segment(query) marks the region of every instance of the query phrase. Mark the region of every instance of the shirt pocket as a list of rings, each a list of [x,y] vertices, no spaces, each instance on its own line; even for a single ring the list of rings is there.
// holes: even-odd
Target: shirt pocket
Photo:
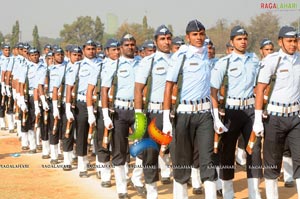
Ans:
[[[80,75],[78,76],[82,77],[86,77],[90,75],[90,71],[86,69],[85,69],[81,71],[80,70]]]
[[[277,74],[277,78],[283,80],[287,80],[285,79],[289,78],[290,74],[289,76],[289,69],[278,69]]]
[[[154,68],[154,72],[153,70],[154,74],[158,75],[162,75],[166,73],[166,67],[164,66],[161,66]]]
[[[189,72],[195,72],[201,69],[202,64],[199,63],[195,61],[189,61],[191,62],[187,63],[186,67],[186,71]]]
[[[118,75],[123,78],[124,78],[128,76],[129,76],[130,73],[129,72],[127,69],[121,69],[118,71]]]
[[[237,67],[231,67],[233,68],[229,68],[228,71],[228,76],[235,78],[237,78],[241,76],[242,72],[242,70]]]
[[[29,72],[28,75],[28,79],[33,79],[35,76],[35,72]]]

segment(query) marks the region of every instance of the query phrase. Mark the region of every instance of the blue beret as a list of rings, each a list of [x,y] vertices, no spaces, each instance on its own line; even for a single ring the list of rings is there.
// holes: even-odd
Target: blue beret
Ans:
[[[122,37],[120,41],[120,42],[122,45],[124,41],[128,41],[131,40],[136,41],[134,37],[132,37],[134,36],[129,33],[125,33]]]
[[[30,47],[28,51],[28,54],[32,54],[39,53],[39,51],[34,47]]]
[[[73,45],[69,48],[69,52],[74,53],[82,53],[82,50],[80,46]]]
[[[102,48],[102,44],[98,42],[96,42],[96,47],[98,48]]]
[[[226,44],[226,48],[233,48],[233,47],[230,42],[227,42]]]
[[[191,32],[195,32],[195,31],[197,32],[201,30],[205,30],[205,28],[203,24],[197,20],[196,19],[191,21],[190,21],[187,26],[186,28],[186,32],[187,34]]]
[[[155,43],[151,40],[147,40],[142,44],[142,48],[144,49],[147,48],[156,49]]]
[[[213,47],[213,43],[207,36],[206,39],[204,41],[204,45],[212,45]]]
[[[53,47],[49,44],[45,44],[44,49],[48,49],[47,48],[51,50],[52,48]]]
[[[266,38],[264,38],[260,43],[260,49],[261,49],[265,46],[270,44],[273,45],[274,45],[272,41],[270,39]]]
[[[98,57],[102,59],[106,58],[105,57],[105,55],[103,51],[102,51],[98,53],[97,56]]]
[[[20,42],[17,44],[18,48],[23,49],[24,48],[24,44],[21,42]]]
[[[53,45],[53,50],[58,49],[56,48],[60,48],[60,46],[56,44]]]
[[[180,46],[186,43],[184,41],[183,39],[179,37],[176,37],[172,39],[172,44],[174,45],[178,45]]]
[[[160,25],[162,26],[159,26],[156,30],[154,35],[155,37],[159,35],[167,35],[168,34],[172,35],[171,31],[164,25]]]
[[[56,48],[53,50],[54,55],[55,54],[64,54],[64,52],[62,48],[60,47]]]
[[[280,29],[279,33],[278,38],[292,38],[297,37],[297,33],[295,28],[291,26],[284,26]]]
[[[119,41],[115,39],[108,39],[105,45],[105,49],[113,47],[114,48],[121,46],[120,45]]]
[[[49,51],[46,55],[45,57],[47,58],[48,57],[52,57],[54,55],[52,51]]]
[[[10,45],[8,44],[2,44],[2,49],[9,48],[10,48]]]
[[[87,40],[83,46],[84,49],[86,46],[92,46],[96,47],[96,42],[91,39]]]
[[[241,35],[248,35],[248,34],[244,28],[239,25],[235,26],[231,29],[230,37],[231,39],[236,36]]]
[[[27,43],[24,43],[23,46],[23,48],[28,50],[30,47],[31,46]]]

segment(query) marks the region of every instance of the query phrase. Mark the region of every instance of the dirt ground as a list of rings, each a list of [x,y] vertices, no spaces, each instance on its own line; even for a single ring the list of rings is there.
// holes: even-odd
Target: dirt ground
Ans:
[[[58,199],[62,198],[67,199],[71,198],[74,199],[104,199],[117,198],[114,176],[112,176],[112,188],[102,188],[100,184],[100,180],[96,178],[96,170],[89,171],[89,178],[84,179],[78,178],[78,173],[76,169],[67,172],[62,170],[61,168],[43,168],[43,165],[50,166],[50,160],[45,160],[41,159],[41,153],[31,155],[21,151],[21,146],[16,134],[10,134],[6,131],[0,131],[0,199],[33,199],[37,198],[42,199]],[[235,198],[240,199],[246,199],[248,194],[247,189],[247,182],[245,178],[246,174],[242,167],[237,167],[234,183],[235,194]],[[283,199],[297,199],[296,188],[285,188],[282,181],[279,181],[279,197]],[[159,199],[167,199],[172,198],[172,184],[168,185],[163,185],[159,182],[158,186],[159,194]],[[144,197],[137,196],[135,191],[132,186],[128,186],[128,192],[132,199],[138,199]],[[196,196],[192,194],[192,188],[189,186],[189,198],[194,199],[204,199],[204,194]],[[262,198],[265,198],[265,193],[264,182],[262,181],[260,185],[260,190],[262,194]],[[7,165],[26,167],[28,168],[2,168],[9,166]],[[89,159],[94,165],[95,161],[95,157],[89,155]],[[16,153],[21,155],[18,157],[13,157]]]

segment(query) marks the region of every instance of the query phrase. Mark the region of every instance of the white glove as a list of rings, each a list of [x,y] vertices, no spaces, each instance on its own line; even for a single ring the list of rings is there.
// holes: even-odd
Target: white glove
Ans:
[[[264,132],[264,128],[262,120],[262,110],[255,110],[255,117],[253,127],[253,129],[252,129],[258,137],[263,136]]]
[[[52,102],[53,108],[53,117],[56,118],[60,119],[59,108],[58,110],[57,100],[53,100]]]
[[[71,103],[66,103],[66,117],[68,121],[73,120],[74,120],[74,117],[72,112],[71,111]]]
[[[1,82],[1,92],[2,96],[5,96],[6,95],[5,88],[5,83],[3,82]]]
[[[88,122],[90,125],[94,124],[96,120],[93,109],[93,106],[89,106],[87,107],[88,115]]]
[[[17,92],[16,94],[16,89],[13,88],[12,90],[13,98],[15,101],[16,99],[17,95],[16,97]]]
[[[228,130],[221,121],[219,117],[219,113],[218,108],[214,108],[213,111],[214,125],[214,129],[216,133],[221,134],[228,131]]]
[[[21,109],[23,112],[27,112],[28,110],[27,106],[24,99],[24,96],[20,96],[18,102],[19,100],[19,105]]]
[[[11,97],[10,86],[8,85],[5,86],[6,90],[6,95],[9,97]]]
[[[109,116],[108,112],[108,108],[102,108],[103,118],[104,122],[104,126],[109,130],[113,128],[113,123],[110,117]]]
[[[168,134],[171,136],[172,136],[172,125],[170,121],[170,110],[163,110],[163,133]]]
[[[16,98],[17,104],[20,108],[20,96],[21,98],[20,93],[16,93]],[[24,96],[23,97],[24,99]]]
[[[48,111],[49,109],[49,107],[45,99],[45,97],[46,96],[42,95],[40,97],[42,103],[43,109],[43,110]],[[57,100],[56,102],[56,108],[57,106]]]
[[[36,116],[38,116],[40,114],[40,110],[38,101],[34,101],[35,115]]]

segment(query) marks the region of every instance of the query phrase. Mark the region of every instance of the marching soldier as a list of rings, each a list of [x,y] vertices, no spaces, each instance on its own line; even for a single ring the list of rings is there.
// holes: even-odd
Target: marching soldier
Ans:
[[[175,37],[172,39],[171,52],[174,53],[178,50],[179,50],[179,49],[181,46],[182,45],[186,44],[185,43],[183,39],[179,37]]]
[[[254,88],[256,81],[256,77],[259,70],[259,61],[255,54],[246,52],[248,40],[248,33],[240,26],[236,26],[231,30],[230,41],[234,49],[232,53],[220,59],[212,70],[211,83],[211,97],[213,105],[214,119],[214,124],[215,132],[222,135],[221,140],[220,153],[220,177],[223,181],[223,196],[225,199],[234,198],[233,182],[234,174],[234,159],[237,139],[242,133],[244,140],[248,141],[251,133],[254,115]],[[262,163],[261,156],[261,137],[259,137],[257,142],[254,146],[252,155],[247,154],[247,167],[248,189],[249,198],[254,199],[261,198],[259,191],[259,180],[262,176],[262,171],[261,167]],[[226,75],[228,75],[228,90],[225,91],[225,111],[224,126],[219,117],[218,106],[218,92]]]
[[[101,91],[102,109],[105,128],[110,129],[114,128],[114,132],[112,134],[112,163],[114,167],[117,191],[119,198],[129,198],[127,191],[127,184],[125,170],[125,165],[128,149],[128,142],[129,128],[133,128],[134,120],[134,109],[133,105],[134,95],[134,78],[136,68],[139,62],[134,57],[136,42],[135,38],[130,34],[126,33],[121,39],[121,51],[122,55],[116,63],[110,67],[105,67],[102,74],[102,86]],[[112,81],[117,74],[117,83],[114,87],[113,97],[115,112],[112,114],[116,115],[112,121],[108,112],[108,92],[112,85]]]
[[[191,166],[193,162],[193,152],[195,147],[199,148],[199,159],[201,179],[204,183],[205,191],[205,198],[216,198],[216,186],[215,181],[217,178],[217,173],[213,166],[213,162],[212,158],[213,152],[213,122],[210,110],[210,90],[209,86],[210,76],[210,68],[206,50],[203,46],[205,38],[205,28],[202,23],[197,20],[191,20],[186,27],[186,40],[190,43],[184,49],[180,48],[176,53],[172,55],[172,65],[167,72],[163,106],[163,133],[171,133],[173,128],[170,119],[171,98],[174,85],[177,81],[178,92],[176,96],[178,101],[173,108],[175,116],[174,123],[173,139],[174,149],[171,149],[171,156],[173,164],[173,172],[174,176],[173,189],[173,198],[188,198],[187,191],[187,183],[191,174]],[[197,143],[198,147],[193,144]]]
[[[300,93],[299,89],[300,81],[300,55],[297,51],[297,34],[295,28],[290,26],[284,26],[279,30],[278,41],[280,50],[267,56],[262,62],[262,66],[258,78],[258,83],[256,87],[255,114],[255,118],[253,126],[253,131],[257,134],[264,134],[263,156],[264,164],[264,173],[266,188],[266,195],[268,199],[274,199],[278,198],[278,192],[277,179],[280,174],[283,153],[285,148],[285,142],[287,141],[291,153],[293,164],[293,176],[296,180],[298,195],[300,190],[299,155],[300,151],[299,138],[300,123],[299,114],[299,105]],[[267,120],[263,123],[262,119],[264,92],[268,85],[270,83],[270,91],[266,109],[268,116]]]
[[[138,67],[135,80],[135,112],[142,112],[143,106],[143,97],[146,97],[145,103],[150,102],[144,108],[148,107],[148,109],[143,111],[147,113],[147,118],[149,123],[154,118],[156,118],[156,126],[160,129],[162,129],[162,112],[163,94],[165,87],[165,83],[167,71],[170,66],[170,50],[172,34],[168,28],[164,25],[160,25],[157,29],[154,36],[157,49],[156,53],[149,56],[147,56],[143,59]],[[156,182],[159,180],[158,173],[158,162],[159,152],[152,148],[149,148],[144,151],[142,155],[143,159],[143,167],[145,179],[147,194],[147,199],[158,198],[157,186]],[[143,96],[143,91],[146,86],[151,89],[146,95],[148,96]],[[149,83],[146,82],[150,74],[152,77],[152,81]],[[143,138],[150,138],[147,131]]]
[[[74,115],[71,108],[72,96],[72,87],[68,85],[67,86],[68,80],[69,78],[73,78],[69,76],[76,68],[79,63],[82,59],[82,49],[78,46],[71,46],[69,49],[70,56],[70,60],[67,65],[66,68],[66,72],[65,76],[66,82],[65,88],[63,88],[67,91],[61,91],[63,96],[62,96],[60,101],[61,107],[60,111],[61,115],[61,132],[63,133],[62,137],[63,147],[64,163],[63,161],[64,166],[63,169],[64,171],[68,171],[72,170],[72,162],[74,139],[74,126],[76,125],[71,125],[71,124],[74,120]]]
[[[10,133],[14,133],[14,127],[13,110],[13,106],[14,102],[12,98],[11,89],[11,73],[13,65],[13,57],[10,56],[10,46],[6,44],[3,44],[2,49],[2,54],[0,59],[1,73],[1,93],[2,97],[1,102],[1,109],[0,113],[2,114],[2,108],[5,113],[6,110],[6,116],[8,120],[8,129]],[[4,118],[0,117],[0,125],[2,129],[4,125],[5,126]]]
[[[87,167],[89,163],[87,156],[88,140],[88,136],[89,126],[94,126],[96,121],[94,113],[93,106],[87,103],[87,92],[89,84],[94,85],[95,78],[94,77],[98,75],[100,69],[101,61],[100,59],[96,58],[96,43],[92,40],[88,40],[83,46],[83,53],[84,57],[82,61],[75,65],[67,79],[66,78],[67,89],[76,89],[72,92],[76,95],[75,104],[75,111],[74,113],[76,133],[76,150],[78,157],[78,165],[79,177],[84,178],[88,178]],[[69,107],[68,100],[66,106],[66,111],[67,119],[70,120],[71,118],[71,112]],[[75,83],[77,84],[75,87]]]

